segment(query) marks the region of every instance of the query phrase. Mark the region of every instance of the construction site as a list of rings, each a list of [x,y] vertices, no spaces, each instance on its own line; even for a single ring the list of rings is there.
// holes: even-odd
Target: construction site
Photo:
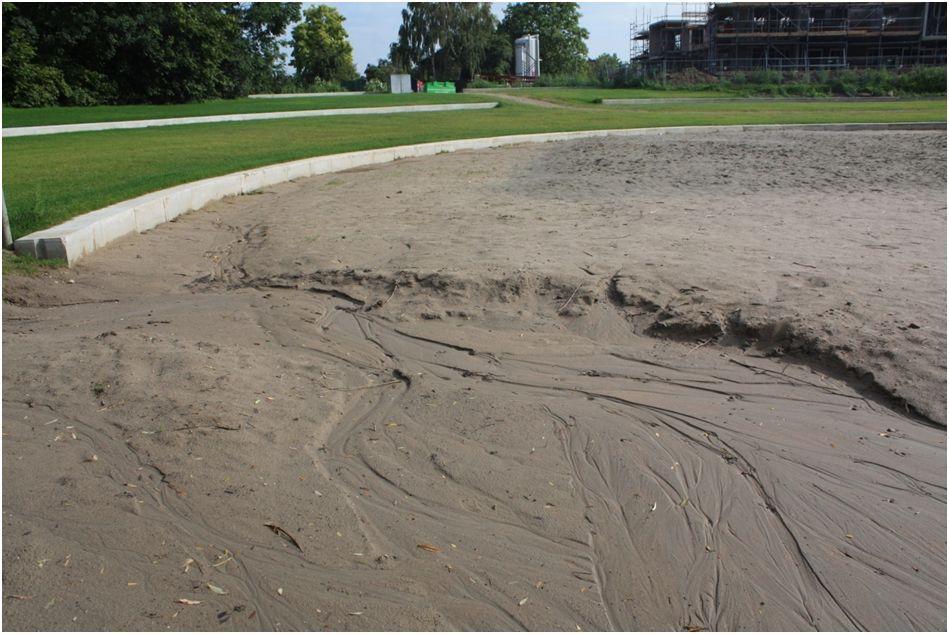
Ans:
[[[714,75],[740,71],[769,70],[797,72],[875,68],[897,70],[919,66],[944,66],[946,62],[946,3],[713,3],[656,5],[656,11],[645,9],[630,26],[630,70],[641,76],[654,76],[693,69]]]

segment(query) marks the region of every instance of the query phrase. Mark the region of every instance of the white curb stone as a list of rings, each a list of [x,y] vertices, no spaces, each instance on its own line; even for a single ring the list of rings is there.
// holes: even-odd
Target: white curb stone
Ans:
[[[810,103],[843,102],[890,102],[911,99],[896,97],[661,97],[659,98],[605,98],[600,101],[601,105],[640,105],[663,104],[680,104],[733,103]]]
[[[1,133],[3,138],[121,129],[134,129],[150,127],[226,122],[333,116],[350,116],[469,110],[491,109],[497,106],[498,102],[477,102],[456,104],[433,104],[423,105],[325,109],[222,115],[125,121],[4,128]]]
[[[309,158],[196,181],[151,193],[78,216],[57,226],[42,230],[17,239],[14,244],[16,252],[46,259],[53,258],[65,259],[70,265],[109,243],[125,236],[149,230],[186,212],[198,209],[215,200],[247,193],[282,182],[410,157],[426,156],[462,150],[476,150],[525,143],[534,143],[614,136],[659,136],[670,133],[678,133],[799,129],[829,131],[887,130],[946,130],[946,122],[895,124],[813,124],[705,126],[601,130],[531,134],[455,140],[403,146]]]

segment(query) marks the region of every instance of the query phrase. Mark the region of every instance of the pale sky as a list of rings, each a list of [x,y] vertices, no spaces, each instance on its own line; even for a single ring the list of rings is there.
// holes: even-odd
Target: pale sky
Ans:
[[[406,3],[388,2],[328,2],[324,3],[337,8],[346,19],[344,24],[354,49],[354,60],[359,74],[363,73],[366,65],[388,55],[389,44],[397,39],[398,29],[401,23],[401,12]],[[658,17],[668,9],[669,14],[678,14],[680,3],[638,3],[580,2],[581,24],[591,33],[587,42],[590,58],[603,53],[614,53],[623,60],[629,59],[629,24],[646,14]],[[493,11],[501,19],[506,3],[493,3]],[[541,56],[543,56],[543,42],[541,42]],[[319,3],[305,3],[306,6]]]

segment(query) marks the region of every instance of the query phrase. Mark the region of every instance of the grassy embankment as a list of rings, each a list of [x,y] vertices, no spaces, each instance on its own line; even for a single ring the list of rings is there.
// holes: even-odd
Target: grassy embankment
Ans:
[[[527,97],[553,103],[568,105],[585,105],[598,104],[604,99],[655,99],[674,100],[698,98],[703,99],[726,99],[758,101],[765,99],[783,100],[807,98],[816,100],[847,96],[829,94],[812,96],[808,95],[786,96],[778,94],[757,93],[724,88],[716,89],[693,90],[682,88],[658,89],[636,88],[605,88],[589,87],[569,88],[538,87],[534,88],[501,88],[479,91],[480,95],[487,96],[498,93]],[[915,97],[901,96],[901,99],[939,99],[939,95],[924,95]]]
[[[946,121],[946,99],[888,102],[812,102],[661,104],[621,107],[542,108],[506,103],[497,109],[459,113],[429,113],[238,122],[80,133],[6,139],[3,144],[3,186],[15,237],[53,225],[81,213],[173,185],[275,163],[319,155],[449,139],[571,130],[676,126],[744,124]]]
[[[725,90],[653,89],[639,88],[606,88],[588,87],[568,88],[546,87],[537,87],[533,88],[505,88],[489,89],[479,93],[484,97],[496,92],[570,105],[593,105],[604,99],[673,99],[696,98],[733,98],[742,97],[741,93]]]
[[[376,94],[322,97],[295,97],[291,98],[215,100],[197,103],[165,105],[133,105],[74,107],[16,108],[4,106],[2,110],[2,125],[7,128],[27,126],[53,125],[203,116],[328,109],[479,102],[491,101],[490,96],[471,94],[440,94],[415,93],[411,94]]]

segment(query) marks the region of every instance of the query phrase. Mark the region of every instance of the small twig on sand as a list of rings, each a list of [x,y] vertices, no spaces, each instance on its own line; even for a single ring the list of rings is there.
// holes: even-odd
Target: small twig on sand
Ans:
[[[380,307],[386,304],[394,295],[398,288],[398,284],[396,281],[393,285],[393,288],[389,295],[380,305]]]
[[[808,268],[815,269],[818,267],[814,266],[805,264],[794,261],[793,260],[792,264],[803,267]]]
[[[370,384],[352,387],[340,387],[336,388],[327,386],[321,386],[325,389],[332,391],[354,391],[386,386],[404,382],[401,380],[393,380],[380,383]]]
[[[89,304],[112,303],[119,303],[120,299],[104,299],[100,300],[91,300],[71,302],[51,304],[44,304],[37,307],[41,308],[55,308]]]
[[[714,340],[714,338],[709,338],[705,340],[692,347],[687,353],[687,355],[696,350],[708,344]]]
[[[563,305],[558,309],[557,314],[560,314],[573,300],[577,293],[583,285],[582,283],[577,286],[569,297]]]
[[[399,283],[395,282],[391,291],[388,297],[384,300],[379,301],[372,305],[365,308],[367,312],[371,310],[380,308],[386,304],[394,295],[398,288],[398,284]]]
[[[215,424],[211,425],[206,425],[188,426],[172,429],[169,431],[175,432],[188,431],[206,429],[213,429],[229,431],[242,431],[244,427],[232,427],[224,425]]]

